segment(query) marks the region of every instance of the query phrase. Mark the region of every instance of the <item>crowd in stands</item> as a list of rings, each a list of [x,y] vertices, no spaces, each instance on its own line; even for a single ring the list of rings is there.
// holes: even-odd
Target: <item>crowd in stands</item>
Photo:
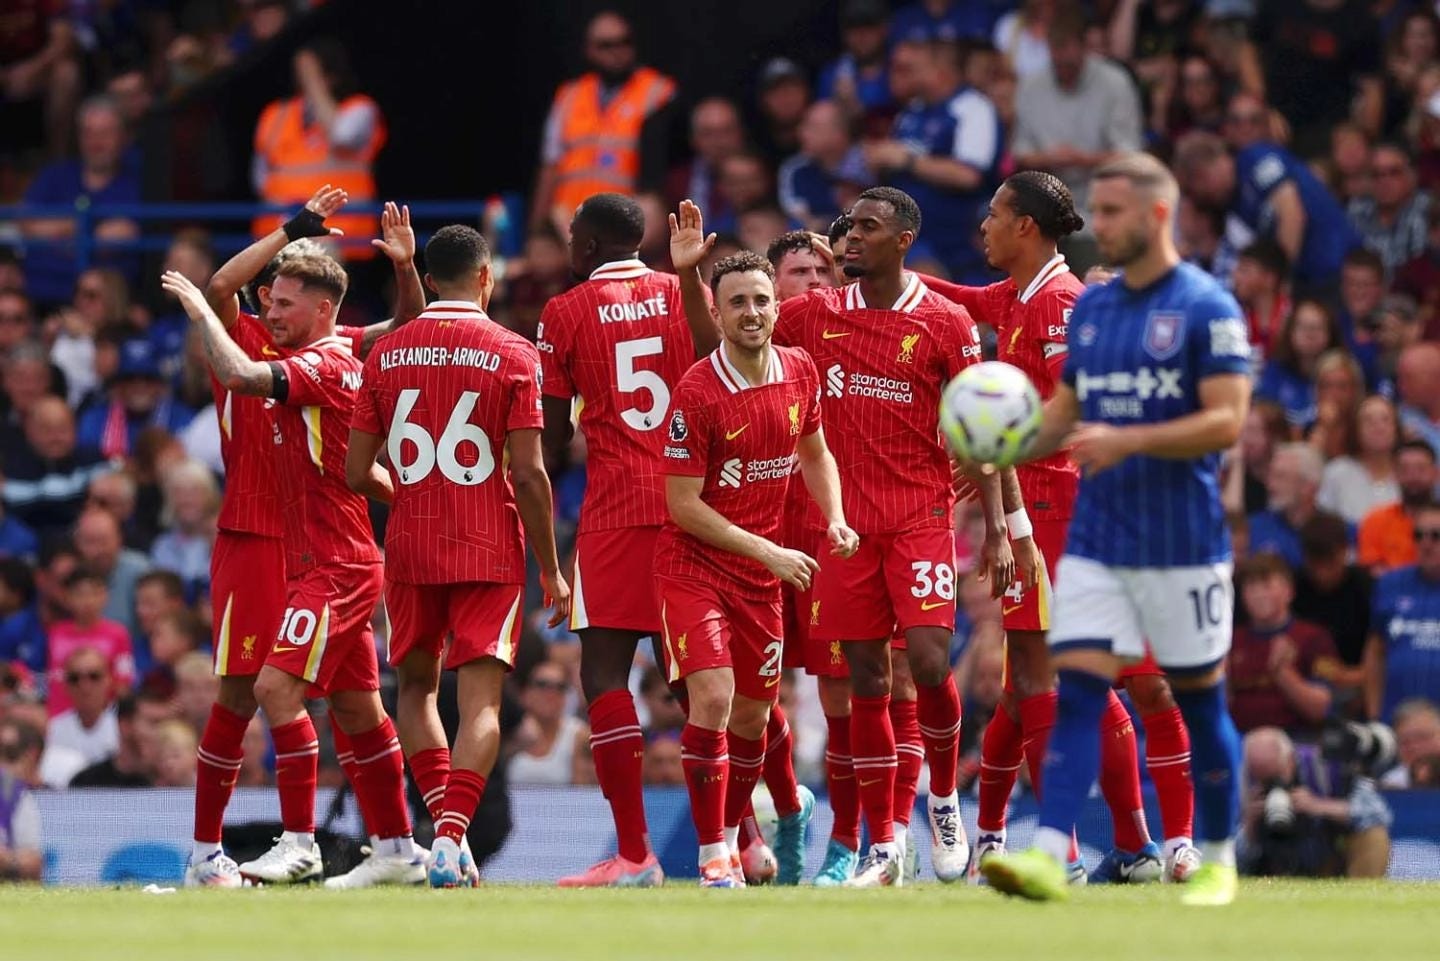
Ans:
[[[840,47],[827,62],[763,61],[749,93],[697,98],[648,62],[625,18],[601,13],[585,29],[586,74],[559,89],[544,127],[521,253],[506,262],[491,316],[533,340],[543,303],[568,285],[568,219],[578,199],[602,189],[636,194],[650,219],[640,257],[659,270],[669,267],[665,214],[691,197],[719,236],[712,258],[766,246],[786,229],[824,231],[867,185],[892,183],[918,198],[925,220],[910,266],[969,284],[992,282],[976,233],[998,180],[1017,169],[1047,168],[1065,180],[1083,211],[1091,171],[1115,152],[1145,148],[1170,161],[1184,189],[1178,228],[1183,255],[1229,284],[1245,311],[1254,357],[1255,401],[1240,444],[1225,461],[1225,501],[1238,553],[1239,630],[1230,662],[1232,708],[1241,731],[1278,727],[1298,742],[1315,741],[1329,717],[1379,718],[1397,729],[1401,764],[1383,780],[1391,788],[1440,784],[1440,259],[1440,22],[1434,4],[1413,0],[930,0],[894,7],[880,0],[839,2]],[[0,222],[0,761],[14,778],[48,788],[191,784],[196,737],[217,684],[210,671],[209,558],[224,481],[208,374],[183,313],[140,278],[135,257],[110,253],[82,271],[64,243],[76,221],[48,215]],[[13,0],[0,25],[0,199],[38,205],[139,201],[143,156],[130,139],[146,110],[284,32],[305,4],[272,0],[203,4]],[[356,89],[341,45],[324,39],[295,55],[296,93],[256,118],[254,185],[259,199],[302,200],[315,187],[296,168],[293,140],[322,129],[318,158],[352,178],[351,196],[377,196],[367,165],[385,144],[385,109]],[[532,619],[512,691],[523,717],[507,744],[512,782],[594,783],[579,688],[577,639]],[[970,719],[987,718],[1000,693],[1000,611],[968,577],[953,660]],[[644,771],[651,784],[680,784],[678,704],[652,663],[637,663],[634,679],[649,737]],[[825,727],[805,678],[784,684],[802,778],[820,772]],[[562,544],[569,544],[585,483],[585,440],[577,435],[567,462],[553,466]],[[203,229],[176,234],[163,260],[202,287],[219,259]],[[266,735],[253,722],[239,784],[265,784],[271,777]],[[1097,264],[1094,242],[1083,230],[1063,248],[1077,274]],[[962,558],[980,537],[974,508],[961,507],[955,524]],[[101,220],[96,237],[135,237],[136,223]],[[386,196],[422,195],[424,184],[384,184]],[[342,322],[369,323],[383,316],[357,304]],[[973,766],[980,725],[967,722],[964,741]],[[363,216],[345,226],[353,239],[375,235]],[[344,250],[357,270],[369,245]]]

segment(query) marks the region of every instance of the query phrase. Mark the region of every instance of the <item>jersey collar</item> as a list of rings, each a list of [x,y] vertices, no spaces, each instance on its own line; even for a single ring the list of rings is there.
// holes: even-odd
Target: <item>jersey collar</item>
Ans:
[[[444,300],[438,300],[427,305],[421,314],[428,319],[447,319],[451,320],[468,319],[489,319],[487,314],[476,303],[468,301]]]
[[[635,279],[646,275],[652,271],[638,257],[624,260],[608,262],[597,268],[590,276],[590,280],[614,280]]]
[[[908,281],[890,310],[903,313],[911,313],[916,309],[928,290],[918,273],[910,272]],[[869,309],[860,290],[860,286],[858,282],[845,287],[846,310]]]
[[[1052,279],[1071,271],[1063,255],[1058,253],[1046,263],[1019,297],[1020,303],[1027,303]]]
[[[775,383],[782,381],[784,376],[783,364],[778,351],[772,345],[770,353],[770,361],[766,378],[763,384],[750,384],[745,376],[731,362],[726,354],[723,344],[713,351],[710,356],[710,363],[720,381],[730,394],[737,394],[744,390]]]

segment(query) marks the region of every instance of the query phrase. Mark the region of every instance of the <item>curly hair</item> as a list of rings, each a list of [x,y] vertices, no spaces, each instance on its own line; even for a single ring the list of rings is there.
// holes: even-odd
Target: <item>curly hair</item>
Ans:
[[[774,269],[767,258],[750,250],[743,250],[718,260],[713,270],[710,283],[712,294],[717,293],[720,280],[728,274],[756,271],[762,273],[773,282],[775,277]]]

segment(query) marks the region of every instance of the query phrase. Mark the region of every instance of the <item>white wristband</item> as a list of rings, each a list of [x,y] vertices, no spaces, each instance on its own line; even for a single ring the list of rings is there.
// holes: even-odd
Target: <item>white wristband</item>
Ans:
[[[1032,523],[1023,505],[1022,508],[1012,513],[1006,515],[1009,538],[1013,541],[1027,538],[1032,536],[1034,531]]]

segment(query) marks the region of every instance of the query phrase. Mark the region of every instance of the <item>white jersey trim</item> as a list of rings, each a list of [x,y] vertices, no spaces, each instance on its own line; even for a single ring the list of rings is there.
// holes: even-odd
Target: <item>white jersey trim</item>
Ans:
[[[590,276],[590,280],[612,280],[635,279],[648,275],[652,272],[648,266],[638,259],[632,258],[626,260],[610,262],[600,265]]]
[[[1047,262],[1033,279],[1018,299],[1021,304],[1027,303],[1036,295],[1053,279],[1071,271],[1062,254],[1057,253],[1052,259]]]
[[[928,288],[916,273],[910,271],[906,285],[890,310],[903,313],[910,313],[915,310],[928,292]],[[860,284],[856,282],[845,287],[845,305],[847,310],[862,310],[868,308],[860,289]]]
[[[731,394],[737,394],[744,390],[780,382],[784,380],[784,369],[779,353],[772,347],[770,353],[770,360],[765,381],[761,384],[750,384],[745,376],[735,367],[726,354],[723,343],[710,354],[710,363],[719,380]]]

